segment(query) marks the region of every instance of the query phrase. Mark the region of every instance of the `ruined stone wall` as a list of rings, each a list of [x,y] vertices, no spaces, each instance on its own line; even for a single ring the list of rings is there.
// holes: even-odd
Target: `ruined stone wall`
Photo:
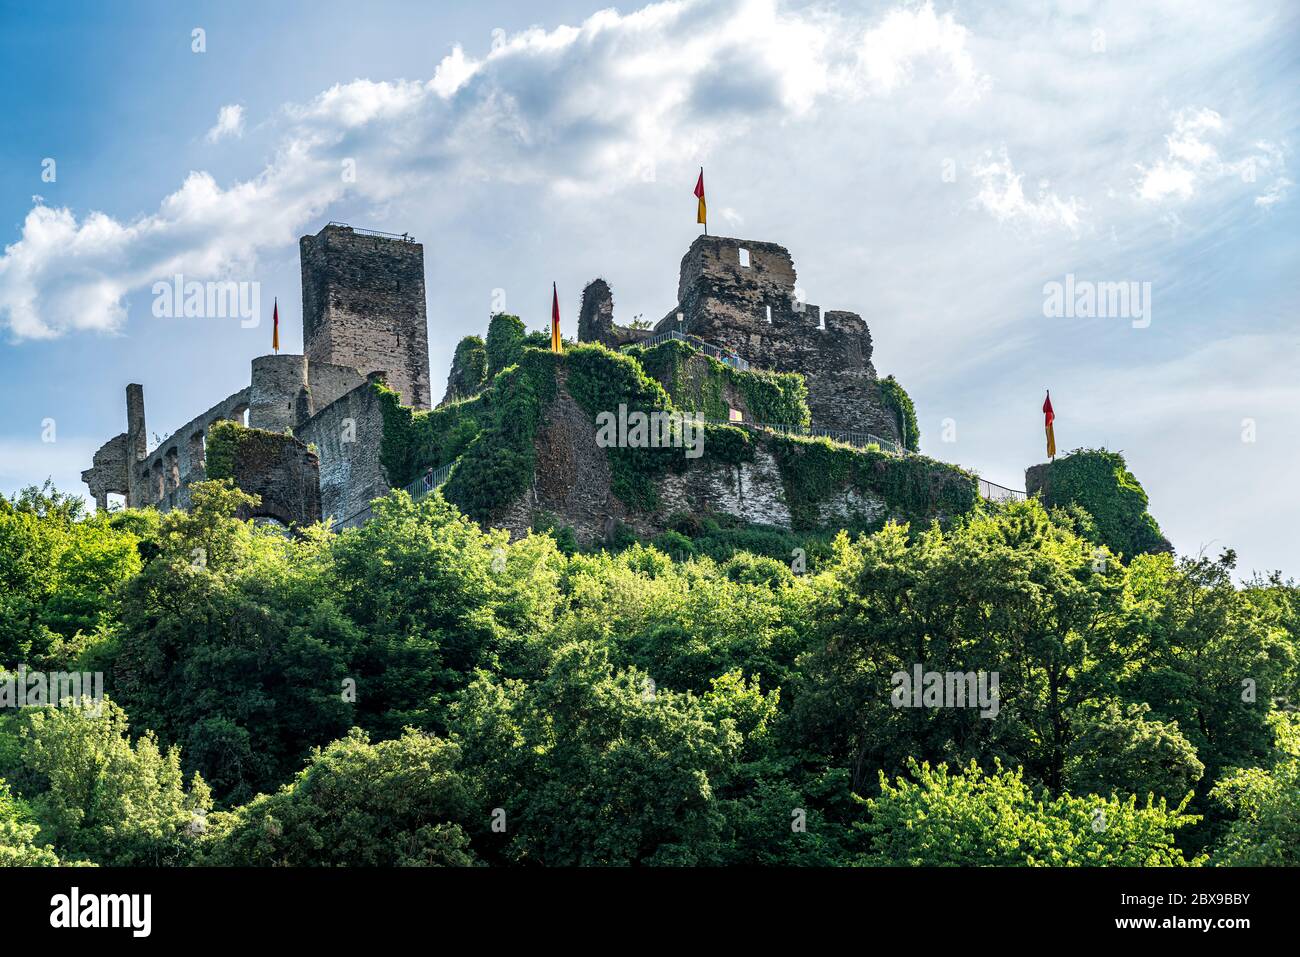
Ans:
[[[383,496],[390,490],[379,459],[383,435],[383,419],[379,401],[369,382],[365,382],[321,410],[296,429],[295,436],[315,448],[319,461],[320,501],[323,516],[341,521],[362,511],[372,499]]]
[[[206,433],[211,426],[221,421],[242,422],[251,401],[251,388],[246,388],[228,397],[188,422],[165,439],[134,468],[139,479],[135,487],[135,498],[127,503],[134,507],[153,506],[164,512],[174,508],[188,508],[190,503],[188,485],[206,479],[205,456]]]
[[[523,536],[540,520],[555,520],[572,527],[579,542],[585,545],[606,541],[620,522],[646,538],[666,530],[673,515],[721,513],[749,523],[791,528],[793,521],[781,473],[773,454],[761,445],[756,445],[753,461],[735,465],[702,459],[692,460],[683,472],[666,474],[657,479],[658,507],[651,513],[632,512],[611,492],[611,475],[604,450],[596,444],[596,431],[591,419],[562,385],[543,418],[536,439],[537,463],[533,485],[492,524],[509,530],[514,538]],[[848,486],[827,496],[819,506],[819,519],[828,524],[869,524],[886,515],[886,501]]]
[[[807,383],[814,426],[868,433],[899,441],[896,422],[883,403],[872,358],[872,339],[866,323],[856,314],[839,310],[823,313],[819,307],[801,302],[796,295],[797,274],[788,250],[776,244],[701,235],[692,245],[681,262],[677,306],[654,328],[656,333],[674,329],[732,350],[754,366],[773,371],[802,373]]]
[[[347,226],[328,225],[315,235],[300,238],[303,308],[304,348],[309,361],[354,368],[364,374],[385,370],[389,384],[402,395],[404,402],[418,408],[431,407],[423,255],[422,244],[360,233]]]
[[[299,421],[303,422],[367,381],[366,376],[355,368],[318,361],[308,363],[307,372],[311,404],[307,414],[300,417]]]
[[[302,442],[288,434],[249,428],[239,428],[234,444],[231,478],[237,487],[260,498],[258,506],[240,508],[239,517],[243,519],[272,518],[286,526],[311,524],[321,520],[321,510],[318,457]]]
[[[163,511],[189,505],[188,484],[206,478],[204,445],[207,431],[214,423],[224,420],[241,421],[251,402],[251,388],[240,390],[188,422],[163,440],[152,452],[146,453],[143,388],[137,384],[127,386],[128,431],[112,438],[94,454],[91,468],[82,472],[82,480],[86,482],[99,508],[107,507],[107,494],[123,494],[129,507],[153,506]]]
[[[613,318],[613,301],[612,292],[606,280],[598,278],[587,284],[583,291],[578,324],[578,341],[583,342],[598,342],[615,349],[646,337],[648,332],[615,325]]]

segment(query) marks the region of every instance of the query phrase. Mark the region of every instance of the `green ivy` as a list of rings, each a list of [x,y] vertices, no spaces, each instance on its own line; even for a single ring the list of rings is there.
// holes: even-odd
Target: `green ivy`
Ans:
[[[1040,474],[1039,487],[1029,489],[1030,494],[1040,493],[1047,508],[1078,505],[1092,516],[1099,543],[1107,546],[1111,552],[1129,558],[1139,555],[1171,551],[1171,546],[1148,510],[1148,496],[1120,454],[1103,449],[1079,449],[1048,464]]]
[[[482,338],[476,335],[464,336],[457,345],[453,359],[452,370],[448,384],[448,390],[451,396],[460,399],[471,397],[480,391],[486,384],[488,363],[486,346]]]
[[[240,439],[239,431],[245,427],[234,421],[227,420],[215,423],[207,432],[204,460],[207,479],[233,479],[235,462]]]
[[[554,400],[556,393],[556,369],[561,357],[548,351],[530,348],[523,350],[518,362],[499,373],[483,397],[491,410],[490,417],[481,432],[469,444],[443,490],[444,496],[477,521],[488,522],[497,516],[502,508],[519,497],[529,487],[535,468],[535,438],[543,410]]]
[[[902,444],[909,450],[914,452],[919,450],[919,440],[920,432],[913,403],[908,394],[898,382],[892,374],[879,381],[884,404],[893,414],[899,433],[903,440]]]
[[[626,405],[628,410],[649,413],[674,411],[673,403],[660,383],[648,376],[639,362],[632,356],[611,350],[598,343],[584,343],[567,348],[563,356],[567,373],[567,386],[571,395],[594,421],[601,412],[617,413],[620,405]],[[611,471],[611,490],[626,505],[639,511],[653,511],[657,504],[656,478],[670,470],[683,468],[686,461],[680,448],[663,447],[659,448],[607,448],[606,455]]]
[[[380,461],[390,485],[397,488],[407,485],[426,469],[440,467],[456,459],[476,439],[491,417],[490,399],[484,394],[446,405],[433,410],[416,410],[401,404],[400,395],[382,383],[374,383],[372,387],[378,396],[383,422]]]
[[[835,444],[829,440],[779,436],[770,440],[780,469],[794,529],[803,530],[817,528],[820,505],[847,485],[878,496],[888,504],[891,517],[922,524],[934,518],[964,513],[974,509],[978,498],[976,476],[956,466],[917,455],[898,457],[873,448],[861,449]]]
[[[754,420],[760,423],[807,426],[811,421],[806,384],[801,374],[737,369],[700,352],[693,346],[680,340],[669,340],[648,349],[633,347],[624,352],[639,362],[647,373],[662,384],[678,409],[704,418],[724,421],[729,418],[728,388],[742,396]]]
[[[502,313],[496,313],[490,319],[486,342],[487,374],[490,379],[506,368],[517,363],[521,359],[525,345],[526,332],[524,324],[518,316]]]

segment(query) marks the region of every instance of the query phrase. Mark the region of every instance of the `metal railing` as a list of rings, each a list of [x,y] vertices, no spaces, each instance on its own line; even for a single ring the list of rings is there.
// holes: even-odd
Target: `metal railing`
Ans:
[[[1025,501],[1027,496],[1025,491],[1011,489],[980,478],[978,482],[980,496],[991,502]]]
[[[459,459],[435,469],[428,470],[403,488],[414,501],[418,501],[438,488],[446,482]],[[357,527],[369,520],[373,513],[372,506],[369,502],[366,506],[346,518],[335,523],[334,528],[339,531],[349,528]]]
[[[414,237],[408,233],[397,234],[359,227],[355,227],[347,223],[336,221],[329,221],[326,226],[333,226],[345,228],[352,230],[355,234],[400,240],[406,242],[415,242]]]
[[[751,364],[734,353],[706,342],[697,337],[684,334],[675,330],[670,330],[621,347],[625,349],[636,347],[651,348],[666,341],[673,340],[681,341],[714,358],[741,371],[749,371]]]

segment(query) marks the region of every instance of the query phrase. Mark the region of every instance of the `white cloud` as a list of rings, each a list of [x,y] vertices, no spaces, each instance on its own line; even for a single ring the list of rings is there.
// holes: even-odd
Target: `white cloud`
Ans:
[[[975,165],[972,172],[979,183],[979,191],[973,202],[1002,223],[1026,225],[1033,229],[1064,229],[1077,236],[1081,222],[1080,214],[1086,209],[1080,199],[1073,196],[1063,200],[1043,181],[1039,182],[1035,198],[1026,197],[1023,184],[1023,175],[1015,170],[1004,147],[998,154],[988,153],[983,160]]]
[[[1207,185],[1227,177],[1246,184],[1255,183],[1261,175],[1272,175],[1272,182],[1255,200],[1256,206],[1269,207],[1284,199],[1291,182],[1284,174],[1285,162],[1283,149],[1268,141],[1259,141],[1254,145],[1259,151],[1234,161],[1223,160],[1216,141],[1222,139],[1226,131],[1224,121],[1218,112],[1207,108],[1188,108],[1173,114],[1173,131],[1166,136],[1166,156],[1149,165],[1138,164],[1139,178],[1135,186],[1135,195],[1142,200],[1157,203],[1169,200],[1188,202]]]
[[[206,138],[210,143],[215,143],[224,138],[229,137],[237,138],[242,137],[244,126],[244,117],[242,104],[228,104],[220,108],[216,124],[207,131]]]
[[[888,13],[879,25],[865,32],[859,52],[860,72],[863,80],[876,91],[890,92],[911,81],[917,62],[928,60],[935,63],[956,81],[954,95],[966,99],[977,99],[988,87],[990,80],[977,69],[968,46],[968,30],[955,21],[951,12],[937,17],[930,2],[918,7],[901,7]]]
[[[286,106],[282,139],[274,160],[256,177],[223,188],[207,173],[195,172],[152,213],[125,222],[94,212],[79,220],[70,209],[33,208],[24,221],[22,236],[0,256],[0,320],[16,338],[47,338],[78,330],[115,331],[125,322],[125,296],[177,271],[205,279],[251,268],[260,249],[285,245],[324,208],[347,194],[377,206],[439,183],[492,179],[507,183],[533,183],[563,193],[608,193],[633,183],[648,169],[689,163],[761,123],[777,124],[806,114],[824,102],[890,93],[913,77],[922,61],[934,60],[946,92],[969,91],[980,84],[962,28],[927,5],[893,11],[874,26],[827,15],[783,12],[774,0],[709,3],[669,0],[625,15],[603,9],[579,25],[496,37],[489,52],[477,60],[455,46],[427,81],[354,81],[335,85],[307,103]],[[243,107],[229,104],[206,135],[211,142],[242,134]],[[344,162],[356,171],[354,182],[339,175]]]

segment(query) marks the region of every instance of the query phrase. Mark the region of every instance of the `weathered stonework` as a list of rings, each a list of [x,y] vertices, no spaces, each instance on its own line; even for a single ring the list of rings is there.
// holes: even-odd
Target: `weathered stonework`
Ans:
[[[303,298],[303,334],[307,359],[353,368],[364,374],[384,370],[390,386],[401,394],[405,403],[425,410],[431,403],[424,275],[423,246],[408,239],[382,236],[331,223],[314,236],[301,237],[300,246]]]
[[[611,348],[616,348],[645,338],[646,332],[616,325],[613,320],[613,298],[611,289],[606,281],[598,278],[587,284],[583,291],[578,323],[578,339],[582,342],[599,342]]]
[[[544,415],[535,442],[537,461],[533,485],[506,509],[495,524],[520,538],[536,525],[556,519],[573,528],[578,541],[585,546],[609,540],[620,523],[647,538],[668,529],[674,516],[685,514],[723,514],[748,523],[791,529],[793,521],[780,470],[772,453],[758,443],[752,462],[731,465],[705,459],[693,460],[682,472],[670,472],[656,479],[658,506],[651,514],[628,509],[612,492],[610,471],[605,450],[596,444],[596,429],[590,417],[569,394],[561,372],[557,385],[557,396]],[[888,510],[885,501],[847,486],[827,497],[818,508],[826,520],[867,525],[882,518]]]
[[[319,464],[317,456],[302,442],[287,434],[256,429],[238,429],[238,438],[235,442],[231,477],[238,488],[261,499],[257,506],[241,508],[239,518],[267,518],[275,520],[286,526],[319,522],[321,518]]]
[[[872,360],[872,339],[866,323],[857,314],[841,311],[821,312],[820,307],[799,301],[795,294],[796,272],[788,250],[776,244],[702,235],[692,245],[681,262],[677,306],[656,325],[654,333],[677,330],[731,350],[755,367],[778,372],[799,372],[805,376],[814,425],[822,428],[865,432],[896,441],[900,439],[894,417],[884,406]]]
[[[319,476],[321,512],[324,517],[331,517],[338,523],[343,523],[364,512],[370,501],[386,494],[390,488],[380,465],[380,447],[383,435],[383,420],[378,398],[368,381],[363,383],[318,412],[294,432],[300,439],[315,448],[320,460]]]
[[[368,378],[381,377],[417,409],[430,406],[422,247],[404,237],[389,237],[332,224],[301,240],[305,355],[262,355],[251,362],[249,385],[206,410],[149,451],[142,386],[127,386],[127,430],[101,447],[83,476],[100,508],[111,494],[122,494],[130,507],[187,508],[190,483],[206,478],[206,434],[214,423],[228,419],[279,435],[258,455],[241,459],[235,478],[242,488],[264,496],[266,516],[301,525],[323,515],[344,523],[364,516],[369,502],[390,490],[379,459],[384,432],[382,411]],[[814,425],[896,437],[894,418],[884,409],[871,360],[871,336],[860,317],[796,302],[794,265],[787,251],[775,244],[700,236],[682,259],[677,305],[654,331],[677,329],[733,351],[759,370],[802,373],[807,383]],[[560,392],[537,437],[537,478],[528,492],[508,508],[501,524],[520,534],[548,514],[574,526],[582,542],[600,541],[621,522],[646,535],[661,531],[674,513],[710,511],[754,523],[790,526],[791,511],[773,454],[759,442],[752,461],[730,466],[705,458],[657,480],[658,507],[653,514],[632,514],[612,493],[606,452],[595,445],[594,426],[560,382]],[[614,324],[612,292],[603,279],[586,287],[578,320],[579,338],[617,348],[653,334]],[[709,360],[693,355],[675,368],[673,389],[687,407],[694,392],[743,416],[754,420],[742,389],[703,380]],[[826,522],[869,523],[884,515],[885,503],[848,487],[825,497],[817,507]],[[448,383],[448,397],[471,388],[467,360]]]

